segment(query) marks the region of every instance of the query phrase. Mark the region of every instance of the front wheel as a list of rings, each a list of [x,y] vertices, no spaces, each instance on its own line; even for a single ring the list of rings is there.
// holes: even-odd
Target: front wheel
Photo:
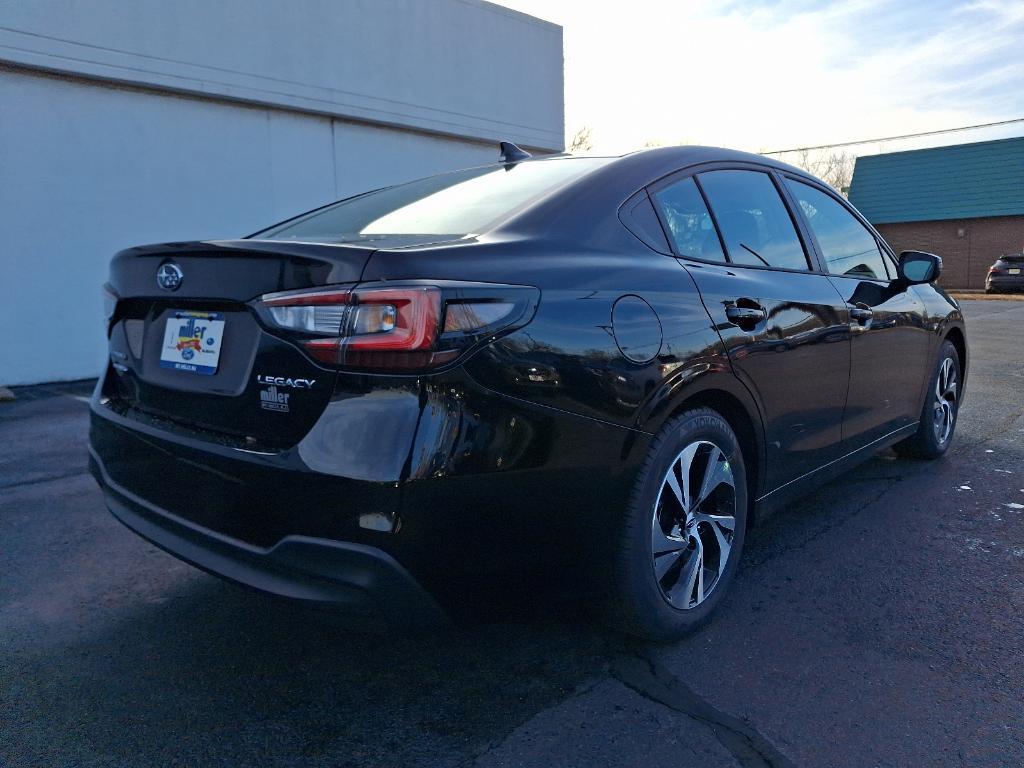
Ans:
[[[909,438],[893,446],[898,454],[914,458],[934,459],[943,455],[951,443],[958,416],[959,404],[962,393],[962,378],[961,365],[956,347],[947,339],[941,346],[937,364],[930,381],[917,432]]]
[[[714,410],[699,408],[687,412],[667,424],[659,434],[640,473],[631,502],[619,530],[613,561],[613,583],[609,608],[612,621],[620,630],[649,639],[664,641],[678,639],[702,624],[720,603],[737,568],[746,532],[748,499],[745,466],[737,438],[727,421]]]

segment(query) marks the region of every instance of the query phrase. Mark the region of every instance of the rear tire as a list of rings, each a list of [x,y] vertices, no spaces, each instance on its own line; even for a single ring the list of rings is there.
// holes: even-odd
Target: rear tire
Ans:
[[[637,480],[631,500],[613,543],[612,582],[608,603],[610,623],[624,632],[651,640],[668,641],[679,639],[704,624],[722,600],[739,564],[747,526],[748,512],[747,480],[742,453],[734,431],[722,416],[709,408],[689,410],[666,424],[655,439]]]
[[[931,376],[917,431],[914,435],[893,446],[895,453],[905,457],[931,460],[941,457],[947,450],[952,440],[957,420],[962,388],[962,369],[956,347],[947,339],[941,346],[936,366]]]

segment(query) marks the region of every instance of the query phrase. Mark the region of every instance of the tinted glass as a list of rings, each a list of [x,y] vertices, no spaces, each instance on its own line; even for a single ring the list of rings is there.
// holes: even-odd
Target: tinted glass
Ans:
[[[685,178],[655,192],[654,197],[666,223],[677,252],[681,255],[706,260],[725,261],[723,250],[709,213],[700,192],[692,178]]]
[[[904,256],[902,260],[903,272],[907,279],[914,282],[929,282],[934,279],[934,273],[935,263],[933,259],[929,257]]]
[[[797,200],[806,219],[817,240],[829,272],[833,274],[886,280],[889,276],[884,258],[874,237],[845,207],[829,195],[811,186],[788,178],[787,184],[791,192]]]
[[[541,160],[520,163],[507,169],[503,166],[489,166],[447,173],[380,190],[346,200],[261,232],[257,237],[273,239],[309,239],[345,242],[368,240],[393,235],[437,235],[460,236],[484,232],[519,209],[554,189],[608,162],[606,158],[572,158],[561,160]]]
[[[766,173],[740,170],[726,170],[703,173],[698,176],[722,233],[730,261],[742,264],[801,270],[808,270],[807,259],[792,220],[770,177]]]

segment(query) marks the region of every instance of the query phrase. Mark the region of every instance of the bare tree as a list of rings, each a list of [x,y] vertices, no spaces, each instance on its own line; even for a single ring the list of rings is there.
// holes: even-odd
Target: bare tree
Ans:
[[[819,150],[814,152],[805,149],[794,153],[786,153],[790,156],[783,155],[778,158],[804,169],[823,180],[845,196],[849,190],[856,158],[851,153],[834,150]]]
[[[653,139],[645,141],[642,146],[643,149],[648,149],[672,146],[684,146],[694,144],[692,138],[686,136],[673,140]]]
[[[575,132],[569,143],[568,149],[569,153],[587,152],[591,151],[593,147],[591,138],[592,134],[592,129],[587,126],[583,126]]]

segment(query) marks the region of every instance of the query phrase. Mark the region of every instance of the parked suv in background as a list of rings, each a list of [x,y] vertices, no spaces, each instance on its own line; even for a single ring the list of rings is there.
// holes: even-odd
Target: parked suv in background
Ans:
[[[718,606],[736,569],[749,527],[771,510],[887,446],[924,459],[941,456],[952,439],[968,369],[964,322],[956,302],[934,285],[942,262],[933,255],[905,251],[898,260],[870,225],[830,187],[796,168],[763,157],[705,147],[664,148],[613,158],[532,158],[507,146],[501,163],[436,176],[340,201],[240,240],[164,244],[127,249],[113,257],[108,287],[110,360],[91,401],[91,467],[115,516],[154,544],[210,572],[277,595],[362,609],[379,608],[393,620],[435,620],[441,613],[433,597],[456,575],[525,570],[553,560],[600,598],[614,625],[647,638],[672,639],[700,624]]]
[[[1024,253],[1000,256],[990,268],[986,280],[985,289],[987,293],[1015,291],[1024,291]]]

